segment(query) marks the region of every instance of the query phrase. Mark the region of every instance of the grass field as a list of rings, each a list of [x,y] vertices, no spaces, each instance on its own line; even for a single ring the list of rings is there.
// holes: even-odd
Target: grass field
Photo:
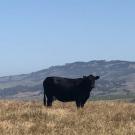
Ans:
[[[5,100],[7,101],[0,101],[0,135],[135,135],[135,104],[129,103],[120,102],[106,101],[95,101],[89,102],[88,101],[84,108],[85,109],[81,109],[77,110],[74,103],[65,103],[65,104],[58,102],[53,103],[53,107],[48,109],[42,105],[42,103],[34,101],[33,102],[9,101]]]

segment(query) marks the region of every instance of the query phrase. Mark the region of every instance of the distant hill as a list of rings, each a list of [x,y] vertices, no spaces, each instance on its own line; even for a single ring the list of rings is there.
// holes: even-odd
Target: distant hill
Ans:
[[[49,76],[61,76],[70,78],[74,78],[81,77],[84,75],[95,74],[93,75],[98,75],[102,78],[96,83],[96,87],[92,92],[92,98],[98,99],[102,99],[127,98],[134,98],[135,96],[135,62],[124,61],[116,60],[112,61],[98,60],[93,60],[95,61],[85,62],[79,62],[69,63],[62,66],[54,66],[40,71],[29,73],[31,74],[25,74],[12,76],[0,77],[0,98],[3,99],[8,98],[8,99],[12,98],[27,99],[37,99],[42,97],[43,89],[42,83],[45,78]]]

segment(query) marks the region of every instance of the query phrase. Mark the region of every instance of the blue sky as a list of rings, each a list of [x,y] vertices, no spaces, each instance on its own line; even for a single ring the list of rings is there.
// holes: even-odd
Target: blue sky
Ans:
[[[135,61],[135,0],[98,0],[94,1],[90,0],[27,0],[20,1],[16,0],[5,0],[0,2],[0,60],[1,64],[0,69],[0,76],[10,75],[23,73],[27,73],[35,71],[46,68],[53,65],[59,65],[76,61],[85,61],[105,59],[106,60],[116,60],[114,59],[124,60]]]

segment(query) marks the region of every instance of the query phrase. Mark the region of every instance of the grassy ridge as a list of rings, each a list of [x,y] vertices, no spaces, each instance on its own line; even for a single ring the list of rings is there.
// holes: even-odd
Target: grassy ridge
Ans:
[[[9,101],[5,100],[7,101],[0,101],[0,134],[3,135],[66,135],[110,135],[114,134],[115,135],[131,135],[135,134],[135,104],[119,102],[105,101],[96,101],[88,102],[84,108],[84,109],[77,110],[74,103],[68,103],[62,104],[64,103],[56,102],[54,103],[52,108],[48,109],[41,104],[43,103],[35,102],[25,102]]]
[[[97,96],[94,96],[90,97],[90,100],[94,100],[92,101],[99,100],[134,100],[135,98],[135,94],[124,95],[120,94],[122,95],[105,95],[99,96],[101,95]]]

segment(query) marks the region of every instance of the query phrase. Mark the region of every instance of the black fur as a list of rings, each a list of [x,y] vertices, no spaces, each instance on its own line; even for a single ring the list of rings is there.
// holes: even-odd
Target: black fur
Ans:
[[[90,76],[85,76],[82,78],[73,79],[58,77],[49,77],[45,79],[43,83],[44,91],[44,105],[51,106],[54,98],[58,100],[63,102],[74,101],[76,102],[77,107],[83,107],[89,97],[90,93],[92,89],[95,85],[95,80],[99,79],[99,76],[98,76],[88,75]]]

